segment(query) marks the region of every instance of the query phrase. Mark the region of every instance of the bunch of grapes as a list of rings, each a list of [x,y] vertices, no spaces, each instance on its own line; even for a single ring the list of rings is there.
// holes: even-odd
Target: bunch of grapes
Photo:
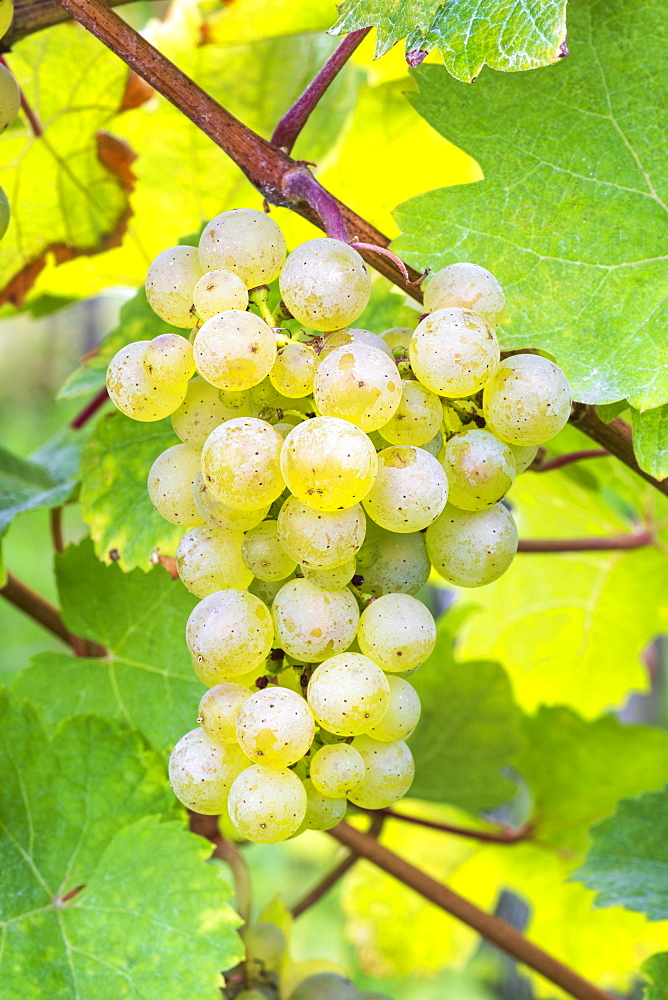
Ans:
[[[112,401],[127,415],[146,422],[170,415],[180,442],[157,457],[147,479],[151,500],[164,519],[187,528],[175,556],[180,579],[200,600],[187,622],[186,636],[196,675],[208,687],[201,700],[197,727],[180,739],[171,756],[170,775],[175,794],[192,810],[211,815],[226,811],[240,835],[257,842],[281,841],[306,829],[326,830],[343,819],[348,801],[367,810],[387,807],[406,794],[415,770],[406,740],[420,719],[419,697],[407,678],[433,651],[437,632],[430,612],[415,596],[426,582],[432,566],[447,582],[469,588],[493,582],[509,567],[517,548],[516,524],[502,499],[543,442],[560,431],[570,414],[570,388],[560,368],[542,356],[522,353],[502,361],[496,331],[505,307],[503,290],[488,270],[463,262],[434,273],[425,291],[426,314],[415,330],[392,328],[381,335],[351,327],[370,301],[370,280],[363,260],[353,246],[330,238],[312,239],[288,254],[277,224],[259,211],[241,209],[222,213],[205,227],[198,247],[180,246],[162,252],[148,269],[147,299],[158,316],[191,335],[166,334],[122,348],[110,363],[107,384]],[[278,328],[261,291],[278,277],[281,299],[276,313],[298,322]]]

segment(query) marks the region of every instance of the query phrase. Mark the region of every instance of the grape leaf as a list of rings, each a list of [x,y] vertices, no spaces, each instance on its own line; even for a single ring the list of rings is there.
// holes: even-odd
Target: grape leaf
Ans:
[[[222,7],[205,16],[202,36],[205,41],[220,44],[250,42],[270,38],[283,37],[310,32],[323,32],[330,26],[333,10],[333,0],[302,0],[298,5],[291,0],[273,0],[269,6],[265,0],[244,0],[244,2],[232,4],[223,3]]]
[[[69,715],[90,712],[121,721],[141,732],[150,743],[161,749],[170,747],[195,724],[197,705],[203,689],[194,675],[184,637],[186,620],[197,600],[159,566],[146,576],[140,569],[124,575],[116,564],[107,568],[95,558],[89,539],[69,548],[55,562],[63,618],[71,632],[107,646],[107,658],[85,659],[57,653],[42,653],[33,658],[33,665],[18,674],[13,690],[36,703],[48,723],[54,724]]]
[[[634,450],[638,463],[643,470],[661,481],[668,477],[668,406],[664,405],[641,413],[636,410],[631,409],[631,419],[633,430],[633,442]]]
[[[345,0],[332,33],[341,34],[372,26],[377,28],[376,58],[384,55],[399,41],[406,39],[406,54],[425,54],[437,47],[448,71],[459,81],[474,82],[484,65],[506,72],[517,72],[551,64],[568,54],[566,47],[566,0],[551,0],[547,3],[535,0],[519,5],[502,4],[497,0],[485,0],[481,3],[460,3],[455,7],[440,0],[431,0],[417,4],[409,0]]]
[[[0,538],[17,514],[45,507],[50,508],[62,505],[69,499],[76,485],[80,440],[74,433],[65,432],[33,455],[31,459],[23,459],[0,447]]]
[[[668,1000],[668,951],[654,955],[644,963],[641,970],[649,984],[646,988],[643,994],[644,1000]]]
[[[473,90],[453,81],[442,67],[423,67],[416,73],[420,91],[410,98],[418,111],[440,132],[478,159],[486,179],[480,183],[429,192],[399,207],[397,218],[403,234],[394,248],[415,265],[438,268],[455,261],[472,260],[492,269],[507,291],[509,321],[503,325],[502,342],[506,348],[533,346],[552,352],[569,377],[576,398],[588,402],[611,402],[628,397],[639,410],[657,406],[668,400],[668,348],[663,332],[666,324],[668,295],[666,200],[668,174],[660,137],[668,122],[667,75],[655,73],[664,49],[664,10],[659,0],[630,0],[622,6],[618,0],[584,0],[572,10],[569,28],[570,58],[548,70],[517,75],[485,74]]]

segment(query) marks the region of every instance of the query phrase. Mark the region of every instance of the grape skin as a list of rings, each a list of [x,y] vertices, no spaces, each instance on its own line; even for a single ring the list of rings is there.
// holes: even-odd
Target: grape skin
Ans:
[[[288,1000],[360,1000],[360,994],[354,983],[350,980],[337,974],[324,972],[313,975],[301,981]]]
[[[398,445],[403,444],[418,446],[424,446],[438,434],[442,420],[442,406],[440,398],[419,382],[412,380],[401,380],[402,394],[398,408],[390,420],[379,429],[380,436],[390,444]]]
[[[221,389],[236,391],[248,389],[258,384],[269,374],[276,357],[276,341],[274,332],[264,320],[252,313],[235,310],[228,310],[213,316],[202,325],[195,338],[193,346],[193,355],[197,370],[207,381]]]
[[[307,796],[307,806],[305,816],[298,833],[308,830],[323,831],[331,829],[344,819],[347,807],[346,797],[329,797],[322,794],[314,785],[311,779],[305,778],[303,783]]]
[[[393,742],[407,739],[415,729],[420,719],[421,709],[419,697],[413,686],[401,677],[389,676],[390,694],[388,709],[379,723],[368,731],[368,735],[376,740],[383,742]]]
[[[448,493],[447,480],[442,465],[431,455],[422,449],[411,446],[392,446],[381,451],[378,455],[378,473],[372,488],[363,501],[364,508],[369,517],[382,527],[397,533],[409,533],[421,530],[431,524],[438,516],[446,504]]]
[[[192,312],[194,288],[203,271],[196,248],[189,246],[177,246],[161,252],[152,262],[148,269],[145,286],[148,303],[156,314],[167,323],[180,328],[190,328],[195,324]]]
[[[285,501],[278,515],[278,538],[283,549],[297,562],[310,569],[329,570],[337,567],[350,560],[357,552],[363,543],[366,527],[365,516],[359,503],[342,511],[315,511],[292,495]]]
[[[256,418],[239,417],[229,420],[214,430],[207,439],[202,451],[201,462],[204,480],[215,497],[229,506],[244,510],[254,510],[270,504],[279,497],[285,487],[280,462],[283,439],[268,423]]]
[[[394,351],[398,348],[407,350],[414,331],[412,328],[392,327],[384,331],[380,337],[386,342],[394,357]]]
[[[368,547],[366,542],[359,554],[369,560],[367,565],[361,566],[358,558],[358,572],[364,577],[358,587],[362,592],[376,597],[395,592],[415,594],[427,583],[431,569],[424,536],[421,532],[399,534],[382,529],[370,521],[367,527]]]
[[[512,356],[504,360],[483,394],[483,411],[489,430],[502,440],[514,445],[535,446],[553,438],[567,423],[571,410],[571,394],[569,384],[562,370],[554,363],[539,355],[524,354]]]
[[[427,549],[434,569],[448,582],[463,587],[477,587],[490,583],[499,578],[509,567],[517,550],[518,539],[516,526],[510,513],[500,502],[478,512],[463,511],[448,504],[436,522],[428,528],[426,535]]]
[[[516,470],[515,458],[510,448],[489,432],[481,429],[472,429],[453,435],[448,441],[444,451],[443,464],[449,484],[448,499],[453,506],[466,510],[482,510],[503,498],[515,480]]]
[[[239,683],[225,682],[216,685],[206,691],[200,700],[197,720],[208,737],[214,742],[224,744],[237,744],[236,720],[240,710],[245,701],[251,697],[252,693],[248,687]]]
[[[197,282],[194,288],[193,297],[195,312],[203,323],[218,313],[234,309],[245,311],[249,301],[248,291],[242,280],[234,273],[221,269],[216,269],[205,273]]]
[[[301,565],[301,569],[304,577],[320,588],[326,590],[338,590],[346,587],[356,573],[356,562],[353,557],[344,563],[331,569],[314,569],[308,566]]]
[[[420,322],[410,342],[409,355],[413,371],[420,382],[433,392],[451,398],[460,398],[474,394],[492,378],[499,365],[500,349],[496,335],[491,327],[469,310],[454,307],[435,311]]]
[[[538,445],[530,446],[509,444],[508,446],[514,455],[516,464],[516,474],[518,475],[525,471],[533,462],[538,452]]]
[[[242,557],[242,547],[244,536],[242,531],[222,530],[205,525],[192,529],[184,535],[177,550],[176,561],[179,577],[189,591],[202,599],[218,590],[230,589],[243,590],[252,582],[253,574],[246,566]]]
[[[349,345],[355,343],[364,344],[369,347],[378,349],[394,360],[392,350],[382,337],[370,331],[360,328],[346,328],[348,329],[335,331],[325,336],[323,348],[320,353],[321,361],[336,348]]]
[[[309,681],[307,699],[319,724],[333,734],[346,737],[355,736],[366,732],[380,721],[389,705],[389,684],[382,670],[370,659],[362,654],[346,652],[330,657],[318,666]]]
[[[5,131],[16,119],[19,113],[21,105],[21,93],[17,81],[9,69],[5,66],[0,64],[0,133]],[[13,4],[8,4],[9,21],[8,28],[13,15]]]
[[[408,594],[392,593],[378,598],[362,612],[358,629],[358,640],[361,650],[384,670],[392,672],[403,672],[421,664],[431,655],[436,643],[436,626],[431,614],[424,604]]]
[[[371,290],[371,283],[364,261],[357,251],[342,241],[326,238],[309,240],[297,247],[288,257],[281,271],[279,282],[281,295],[287,307],[296,319],[309,329],[325,332],[338,330],[349,325],[361,315],[369,301]]]
[[[448,307],[461,307],[470,310],[482,318],[494,328],[500,323],[505,307],[505,295],[497,279],[487,269],[475,264],[462,262],[450,265],[434,273],[426,287],[424,297],[424,310],[429,313]]]
[[[286,256],[286,247],[282,233],[274,221],[265,213],[251,209],[236,209],[221,213],[209,222],[203,231],[199,243],[199,257],[203,271],[222,269],[235,273],[244,283],[248,289],[269,283],[277,277]]]
[[[243,752],[255,763],[270,767],[287,767],[297,762],[308,752],[315,734],[315,724],[312,712],[304,699],[292,690],[271,686],[252,695],[242,706],[236,721],[237,740]]]
[[[312,393],[315,373],[319,363],[318,357],[311,346],[299,341],[292,341],[278,350],[274,364],[269,374],[269,378],[273,387],[280,393],[289,398],[302,398],[308,396]]]
[[[402,739],[391,743],[380,742],[367,735],[356,737],[352,745],[360,752],[365,764],[365,778],[348,797],[353,804],[369,809],[378,809],[387,808],[404,796],[412,784],[415,768],[411,752]]]
[[[228,807],[230,818],[241,835],[257,843],[274,843],[288,839],[297,831],[306,813],[307,797],[303,784],[293,771],[286,768],[272,768],[254,764],[244,770],[236,777],[229,792]]]
[[[272,614],[277,644],[294,658],[304,662],[317,662],[346,649],[354,639],[359,619],[358,605],[349,590],[325,591],[305,579],[295,579],[285,584],[277,594],[272,605]]]
[[[189,527],[202,525],[203,521],[194,505],[193,490],[195,478],[199,469],[199,454],[184,444],[178,444],[167,449],[156,458],[149,471],[147,488],[151,502],[160,515],[170,523]]]
[[[363,780],[365,772],[364,760],[356,748],[346,743],[339,743],[326,745],[317,750],[311,761],[310,776],[314,786],[325,796],[335,798],[348,795]]]
[[[188,383],[187,390],[182,403],[171,415],[171,420],[174,431],[181,441],[199,452],[210,433],[226,419],[230,416],[220,399],[218,389],[198,375]]]
[[[200,468],[196,476],[193,487],[193,495],[195,507],[206,524],[213,528],[217,528],[226,531],[236,531],[245,532],[255,527],[263,521],[269,512],[270,505],[252,510],[241,510],[237,508],[232,508],[215,497],[205,481]]]
[[[264,581],[254,578],[248,589],[250,593],[256,595],[270,609],[276,596],[280,589],[288,582],[294,578],[292,577],[278,581]]]
[[[281,546],[277,532],[277,522],[273,520],[268,520],[248,531],[243,542],[243,559],[245,564],[254,576],[261,580],[268,581],[275,581],[284,580],[292,574],[296,568],[297,561],[292,559]]]
[[[244,929],[243,936],[247,957],[260,963],[265,969],[274,970],[278,968],[280,961],[286,950],[286,941],[285,936],[279,927],[272,923],[261,921]],[[258,1000],[266,1000],[265,994],[259,994]],[[237,994],[236,1000],[243,1000],[243,994]],[[255,998],[248,998],[248,1000],[257,1000]]]
[[[243,675],[263,665],[271,649],[274,633],[270,613],[265,604],[256,596],[245,591],[229,589],[211,594],[199,602],[190,614],[186,628],[186,641],[191,654],[195,671],[202,682],[209,687],[235,676]]]
[[[175,746],[169,761],[169,779],[175,794],[185,807],[205,815],[216,815],[224,811],[227,805],[228,794],[234,780],[247,765],[247,759],[237,746],[229,745],[223,746],[212,741],[202,729],[196,728],[185,734]]]
[[[324,416],[336,417],[347,420],[366,431],[377,430],[392,418],[401,400],[402,388],[396,363],[383,352],[360,342],[333,349],[317,367],[313,388],[313,395],[320,413]]]
[[[109,395],[115,406],[124,414],[138,421],[149,422],[161,419],[171,414],[179,408],[186,394],[186,383],[175,389],[159,386],[149,375],[144,366],[144,358],[151,341],[138,341],[125,346],[113,357],[107,369],[106,384]]]
[[[183,337],[177,334],[166,333],[154,338],[148,345],[144,358],[144,366],[150,378],[158,385],[176,391],[181,391],[194,373],[195,369],[191,344]]]

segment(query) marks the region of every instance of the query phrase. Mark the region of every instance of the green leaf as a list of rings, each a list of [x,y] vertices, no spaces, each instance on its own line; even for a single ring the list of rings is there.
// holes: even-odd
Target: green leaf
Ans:
[[[0,447],[0,537],[16,515],[33,510],[60,506],[68,500],[76,485],[81,437],[71,432],[64,432],[33,455],[31,459],[23,459]]]
[[[634,450],[638,463],[643,470],[661,482],[668,477],[668,404],[640,413],[636,409],[631,409],[631,419],[633,430],[633,440]]]
[[[641,970],[649,984],[643,994],[643,1000],[668,1000],[668,951],[654,955],[644,963]]]
[[[566,54],[566,0],[532,0],[528,3],[515,6],[504,5],[495,0],[485,0],[481,3],[459,3],[455,7],[440,0],[429,0],[418,4],[408,0],[346,0],[341,6],[339,19],[332,30],[333,34],[342,34],[370,26],[377,27],[376,57],[382,56],[401,40],[406,39],[406,52],[438,49],[449,72],[459,80],[469,82],[475,79],[484,65],[508,72],[531,69],[553,63]]]
[[[18,674],[13,690],[37,704],[47,722],[54,724],[69,715],[93,712],[106,718],[119,720],[142,733],[151,744],[161,749],[170,748],[188,730],[195,725],[197,705],[203,689],[194,675],[184,637],[186,620],[197,600],[159,566],[146,576],[140,569],[124,575],[116,564],[107,568],[95,558],[89,539],[76,546],[69,546],[64,555],[57,558],[56,568],[62,612],[67,625],[74,634],[97,641],[108,648],[107,658],[88,659],[46,652],[35,657],[32,666]]]
[[[657,138],[668,114],[667,75],[655,72],[663,51],[663,5],[657,0],[630,0],[622,8],[612,0],[586,0],[573,7],[569,28],[571,57],[552,69],[519,76],[486,73],[473,89],[456,82],[440,67],[424,66],[415,74],[421,91],[410,98],[418,111],[442,134],[477,158],[486,177],[482,182],[426,193],[401,206],[396,215],[403,234],[394,248],[415,265],[437,268],[456,261],[476,261],[496,274],[508,294],[508,318],[501,335],[504,348],[533,346],[552,352],[572,383],[575,398],[592,404],[628,398],[642,410],[668,401],[668,347],[664,334],[668,313],[668,231],[665,206],[668,177],[666,159]]]

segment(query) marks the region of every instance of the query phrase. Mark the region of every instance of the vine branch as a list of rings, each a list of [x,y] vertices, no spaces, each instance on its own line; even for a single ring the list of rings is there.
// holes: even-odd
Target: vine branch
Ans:
[[[644,530],[617,536],[580,538],[574,539],[520,539],[517,551],[523,553],[556,553],[598,551],[629,550],[641,548],[652,544],[654,537],[651,531]]]
[[[575,402],[571,416],[570,422],[612,455],[620,460],[656,489],[668,497],[668,479],[660,482],[640,468],[634,452],[632,430],[631,426],[619,416],[607,424],[598,417],[594,406]]]
[[[98,392],[93,398],[80,412],[71,422],[70,427],[75,430],[81,429],[95,414],[104,404],[108,398],[108,392],[106,386],[101,389]]]
[[[555,470],[563,467],[569,464],[585,460],[597,458],[609,457],[611,453],[603,449],[589,449],[572,452],[558,456],[551,459],[535,460],[529,467],[529,471],[542,473]]]
[[[93,641],[74,636],[67,628],[58,609],[44,598],[8,572],[6,584],[0,589],[0,595],[12,605],[30,617],[40,625],[71,647],[75,655],[94,658],[107,656],[107,651],[103,646]]]

